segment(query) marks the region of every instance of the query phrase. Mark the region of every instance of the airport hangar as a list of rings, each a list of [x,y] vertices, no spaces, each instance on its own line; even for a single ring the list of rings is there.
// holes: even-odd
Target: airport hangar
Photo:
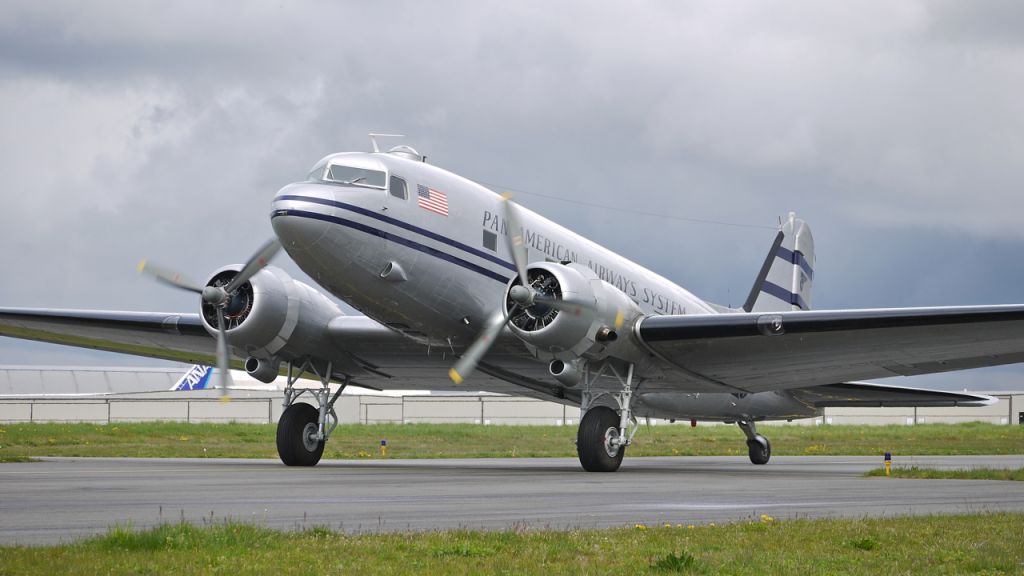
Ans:
[[[102,423],[140,421],[243,422],[274,424],[280,416],[283,383],[266,385],[237,370],[231,373],[236,386],[244,389],[232,390],[232,402],[220,403],[218,390],[169,391],[189,367],[134,368],[130,367],[0,366],[0,423],[41,422],[81,422]],[[380,392],[350,387],[336,404],[340,423],[467,423],[487,425],[578,425],[580,409],[540,400],[468,391],[464,393]],[[798,425],[861,424],[880,425],[905,425],[978,421],[1001,425],[1024,425],[1024,391],[987,392],[999,401],[989,406],[973,408],[825,408],[824,416],[792,421]],[[668,425],[669,421],[650,419],[649,425]]]

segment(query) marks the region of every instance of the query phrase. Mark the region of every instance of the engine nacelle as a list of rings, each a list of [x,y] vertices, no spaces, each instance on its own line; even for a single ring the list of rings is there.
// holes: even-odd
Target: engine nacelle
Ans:
[[[539,295],[578,304],[576,308],[558,309],[538,303],[527,308],[517,305],[506,291],[505,308],[509,328],[532,349],[538,357],[552,358],[569,362],[581,357],[592,360],[605,358],[611,356],[630,359],[642,348],[632,340],[632,326],[643,313],[637,304],[617,288],[598,278],[591,269],[575,263],[565,264],[545,262],[530,265],[527,273],[531,285]],[[508,290],[520,283],[517,277],[508,285]]]
[[[343,314],[337,304],[306,284],[293,279],[280,268],[266,266],[240,287],[230,299],[224,310],[226,329],[230,345],[242,356],[249,356],[254,370],[259,373],[258,379],[269,378],[271,369],[281,360],[294,359],[288,350],[295,350],[298,356],[301,351],[313,349],[328,338],[327,327],[330,320]],[[240,271],[241,265],[233,265],[216,270],[206,285],[225,286]],[[211,335],[217,335],[217,310],[212,304],[202,302],[201,315],[204,326]]]

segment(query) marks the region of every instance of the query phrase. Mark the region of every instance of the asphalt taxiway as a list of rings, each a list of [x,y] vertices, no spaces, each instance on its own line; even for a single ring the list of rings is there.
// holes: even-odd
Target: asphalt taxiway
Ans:
[[[1024,483],[1005,481],[915,480],[862,477],[865,471],[882,466],[879,457],[775,457],[767,466],[754,466],[744,457],[627,458],[618,473],[584,473],[575,459],[483,459],[326,461],[313,468],[287,468],[275,460],[48,458],[38,462],[0,464],[0,544],[45,544],[71,540],[99,533],[116,524],[143,527],[183,520],[199,523],[232,519],[283,529],[323,526],[350,531],[393,531],[450,529],[567,528],[741,521],[767,514],[776,518],[888,516],[962,512],[1024,511]],[[896,466],[1017,468],[1024,466],[1024,455],[968,457],[895,457]]]

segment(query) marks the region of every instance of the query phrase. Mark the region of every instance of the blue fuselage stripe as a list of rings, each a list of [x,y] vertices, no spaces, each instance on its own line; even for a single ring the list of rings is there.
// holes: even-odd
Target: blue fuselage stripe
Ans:
[[[515,265],[496,256],[482,251],[455,240],[426,229],[410,224],[404,221],[381,214],[374,211],[350,204],[322,198],[297,195],[281,195],[274,200],[289,200],[313,203],[343,209],[399,227],[453,247],[500,265],[512,271],[516,270]]]
[[[797,306],[803,310],[808,310],[806,303],[799,294],[795,294],[771,282],[765,281],[760,290],[783,301]]]
[[[510,279],[506,276],[437,249],[358,222],[320,213],[301,210],[279,209],[273,212],[272,217],[290,216],[318,220],[348,227],[421,252],[462,267],[497,281],[504,283]]]
[[[800,266],[807,275],[809,279],[813,279],[813,270],[802,252],[798,251],[791,251],[784,247],[780,246],[776,256],[786,261]]]

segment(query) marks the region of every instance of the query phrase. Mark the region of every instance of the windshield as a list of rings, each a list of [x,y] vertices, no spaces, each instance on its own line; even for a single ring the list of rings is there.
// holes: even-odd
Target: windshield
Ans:
[[[339,165],[335,164],[330,166],[322,179],[329,182],[336,182],[351,185],[363,186],[383,189],[386,188],[386,177],[385,172],[381,171]]]
[[[322,181],[324,173],[326,166],[326,162],[319,162],[310,172],[305,179],[308,181],[314,181],[312,182]]]

